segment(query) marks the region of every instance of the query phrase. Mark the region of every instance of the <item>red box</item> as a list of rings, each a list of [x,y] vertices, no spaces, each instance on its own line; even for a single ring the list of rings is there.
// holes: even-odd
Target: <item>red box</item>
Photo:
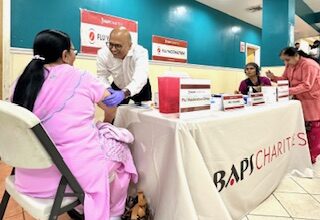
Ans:
[[[180,78],[178,77],[158,77],[159,105],[159,111],[162,113],[177,113],[179,112],[180,92]]]

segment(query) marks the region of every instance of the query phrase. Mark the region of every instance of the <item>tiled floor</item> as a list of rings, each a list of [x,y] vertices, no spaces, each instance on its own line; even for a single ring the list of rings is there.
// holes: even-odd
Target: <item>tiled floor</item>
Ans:
[[[248,215],[241,220],[320,220],[320,160],[318,165],[314,167],[316,175],[314,179],[301,178],[295,177],[286,177],[279,186],[275,192],[258,207]]]
[[[34,218],[33,218],[25,212],[23,210],[15,201],[10,199],[9,202],[4,218],[4,220],[34,220]],[[0,198],[1,200],[3,195],[4,189],[4,181],[5,177],[9,175],[11,171],[11,168],[7,166],[0,161]],[[71,219],[67,216],[69,215],[63,215],[59,217],[59,220],[69,220]]]
[[[293,177],[286,177],[279,186],[275,192],[258,207],[242,220],[320,220],[320,164],[315,169],[317,177],[313,179],[309,179]],[[5,220],[31,220],[34,218],[31,217],[18,206],[14,201],[10,200],[8,209],[5,215]],[[2,163],[0,161],[0,197],[1,199],[4,189],[3,183],[5,177],[10,173],[10,169]],[[67,215],[63,215],[58,220],[71,220]]]

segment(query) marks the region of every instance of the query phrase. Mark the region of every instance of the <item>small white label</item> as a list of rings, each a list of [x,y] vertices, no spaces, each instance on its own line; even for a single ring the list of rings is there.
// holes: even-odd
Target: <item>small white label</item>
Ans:
[[[251,105],[254,106],[265,104],[265,101],[263,93],[251,93],[250,96]]]
[[[243,95],[224,95],[223,98],[223,107],[224,111],[234,110],[236,109],[240,109],[244,108],[244,102]]]

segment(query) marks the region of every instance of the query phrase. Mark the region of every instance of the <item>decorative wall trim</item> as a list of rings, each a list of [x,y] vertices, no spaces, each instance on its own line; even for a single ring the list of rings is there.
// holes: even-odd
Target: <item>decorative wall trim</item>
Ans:
[[[183,63],[177,63],[162,61],[157,61],[151,60],[150,59],[149,64],[153,65],[157,65],[175,67],[181,67],[199,69],[217,70],[230,71],[237,71],[235,72],[243,71],[243,69],[237,68],[224,67],[214,66],[203,65]],[[10,50],[11,54],[17,54],[32,55],[32,49],[20,48],[11,47]],[[96,56],[95,55],[91,55],[79,53],[77,56],[78,59],[95,60],[96,60]]]

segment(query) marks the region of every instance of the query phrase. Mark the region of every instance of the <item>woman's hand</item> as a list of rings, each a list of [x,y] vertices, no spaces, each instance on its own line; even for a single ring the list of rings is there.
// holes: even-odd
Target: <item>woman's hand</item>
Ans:
[[[241,94],[241,92],[237,90],[233,92],[235,93],[233,94]]]
[[[266,73],[266,76],[272,80],[275,80],[275,76],[269,69]]]

